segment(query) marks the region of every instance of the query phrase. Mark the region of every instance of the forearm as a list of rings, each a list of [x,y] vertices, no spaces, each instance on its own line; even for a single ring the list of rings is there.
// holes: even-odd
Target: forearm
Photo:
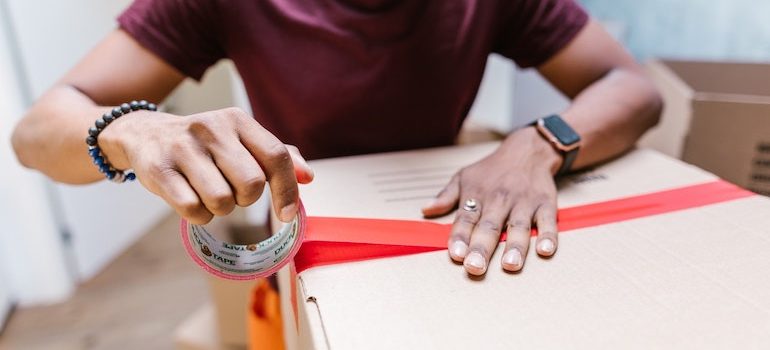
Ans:
[[[49,90],[28,112],[16,127],[12,137],[12,143],[18,159],[24,166],[38,170],[56,181],[74,184],[91,183],[103,178],[88,156],[85,141],[88,129],[109,107],[99,106],[88,97],[76,89],[68,85],[60,85]]]
[[[591,165],[614,157],[631,148],[642,134],[657,123],[662,106],[661,98],[651,82],[641,72],[619,68],[612,71],[578,94],[571,105],[562,115],[581,137],[583,142],[577,158],[572,168],[576,169]]]

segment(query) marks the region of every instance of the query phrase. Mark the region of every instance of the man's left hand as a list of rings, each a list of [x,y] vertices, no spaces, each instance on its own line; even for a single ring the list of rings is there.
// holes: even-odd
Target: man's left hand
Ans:
[[[557,218],[556,187],[553,177],[561,162],[561,157],[533,127],[526,127],[511,134],[493,154],[457,172],[446,186],[431,203],[423,208],[424,217],[433,217],[447,214],[459,205],[448,242],[449,254],[452,259],[463,264],[469,274],[482,275],[487,271],[490,259],[497,247],[502,230],[507,230],[507,240],[502,260],[503,269],[513,272],[521,270],[529,248],[532,224],[536,225],[539,233],[536,244],[538,254],[543,257],[551,257],[556,251],[558,242],[556,222]]]

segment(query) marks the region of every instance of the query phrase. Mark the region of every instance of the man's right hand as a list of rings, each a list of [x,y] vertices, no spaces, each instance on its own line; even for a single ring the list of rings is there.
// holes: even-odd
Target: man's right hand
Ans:
[[[99,145],[111,164],[118,169],[133,169],[142,185],[162,198],[176,210],[178,214],[196,224],[205,224],[215,216],[228,215],[236,205],[244,207],[254,203],[261,196],[266,181],[270,183],[274,211],[282,221],[289,221],[296,215],[298,198],[298,183],[309,183],[313,178],[313,172],[302,157],[296,147],[284,144],[243,111],[234,107],[182,117],[158,112],[138,111],[130,113],[114,121],[99,135]]]

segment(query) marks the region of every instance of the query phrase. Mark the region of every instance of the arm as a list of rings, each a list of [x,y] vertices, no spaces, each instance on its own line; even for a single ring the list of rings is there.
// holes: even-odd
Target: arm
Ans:
[[[448,244],[450,257],[454,260],[463,263],[467,272],[478,276],[485,273],[492,254],[497,246],[501,230],[507,230],[508,236],[502,262],[503,268],[509,271],[518,271],[522,268],[530,243],[530,230],[533,224],[538,228],[537,253],[546,258],[555,253],[558,244],[556,190],[553,176],[561,165],[562,157],[533,127],[526,127],[512,133],[493,154],[457,173],[446,188],[423,211],[425,216],[444,215],[468,199],[474,199],[480,204],[476,211],[458,210]],[[584,143],[572,168],[584,167],[616,156],[629,149],[643,133],[657,122],[661,108],[661,98],[638,64],[593,20],[562,50],[538,68],[549,81],[574,101],[562,116],[582,137]]]
[[[643,70],[625,50],[603,30],[597,22],[591,21],[581,33],[562,51],[538,68],[541,74],[568,97],[573,98],[571,106],[561,115],[581,136],[584,142],[573,168],[577,169],[609,159],[631,148],[642,134],[657,123],[662,107],[662,100],[651,81],[645,75]]]
[[[238,109],[226,109],[182,117],[159,112],[139,111],[130,113],[110,124],[99,136],[99,146],[112,164],[119,169],[133,168],[143,186],[161,197],[181,215],[195,223],[206,223],[215,215],[226,215],[237,205],[248,206],[260,197],[265,181],[270,181],[276,211],[281,219],[288,220],[296,214],[297,182],[310,182],[312,173],[295,148],[287,147],[250,117]],[[116,31],[111,34],[37,101],[17,126],[12,137],[13,146],[20,161],[25,166],[39,170],[54,180],[69,183],[89,183],[104,178],[91,162],[84,142],[89,126],[112,106],[134,99],[162,100],[185,78],[182,74],[139,44],[123,31]]]
[[[130,100],[162,101],[186,77],[141,46],[123,31],[115,31],[99,44],[37,101],[18,124],[12,136],[12,142],[19,161],[25,166],[39,170],[54,180],[66,183],[79,184],[94,182],[104,178],[93,165],[85,150],[84,142],[87,130],[97,118],[114,106]]]

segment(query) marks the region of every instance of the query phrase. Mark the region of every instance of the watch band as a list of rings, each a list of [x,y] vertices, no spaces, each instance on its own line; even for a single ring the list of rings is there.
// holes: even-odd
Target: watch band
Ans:
[[[562,152],[563,160],[562,164],[556,174],[556,176],[564,175],[569,172],[578,154],[578,148],[574,149],[574,150],[566,152]]]
[[[556,174],[556,176],[562,175],[570,171],[572,165],[577,157],[581,142],[580,136],[558,115],[552,115],[547,117],[541,118],[532,123],[535,127],[540,135],[546,139],[554,148],[558,152],[562,155],[563,161],[559,169]]]

